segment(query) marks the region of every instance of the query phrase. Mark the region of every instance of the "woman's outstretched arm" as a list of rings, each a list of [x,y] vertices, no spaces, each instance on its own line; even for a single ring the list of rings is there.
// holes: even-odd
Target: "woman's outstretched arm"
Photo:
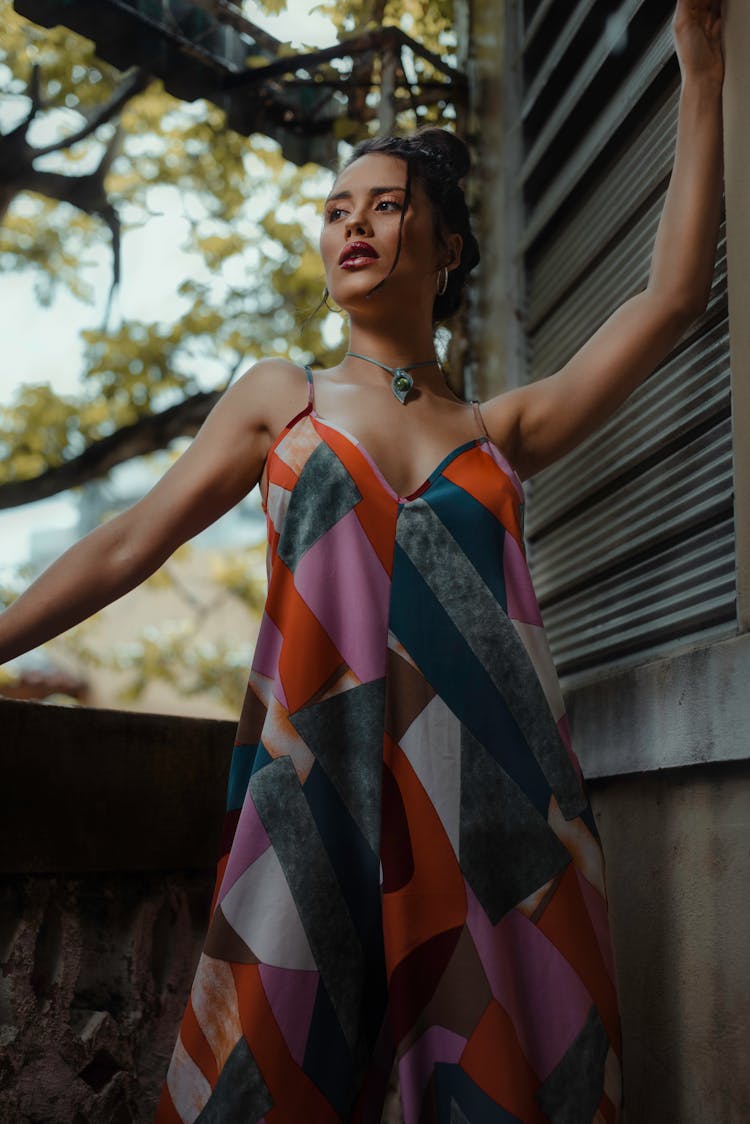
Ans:
[[[63,632],[134,588],[154,571],[182,544],[220,517],[243,498],[259,480],[270,441],[268,418],[290,404],[299,401],[300,378],[290,378],[290,364],[283,360],[266,359],[254,365],[221,397],[187,450],[143,499],[85,536],[45,570],[13,604],[0,615],[0,664],[5,662]]]
[[[674,165],[656,237],[646,289],[625,301],[559,371],[531,385],[502,394],[485,404],[484,411],[490,431],[494,423],[521,477],[529,477],[569,451],[600,426],[673,349],[691,322],[705,310],[712,283],[720,219],[723,182],[722,99],[724,64],[721,42],[721,0],[678,0],[673,20],[673,30],[682,79]]]

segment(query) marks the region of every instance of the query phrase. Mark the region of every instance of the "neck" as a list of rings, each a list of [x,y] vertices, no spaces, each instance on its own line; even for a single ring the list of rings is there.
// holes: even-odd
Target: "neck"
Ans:
[[[347,349],[380,361],[390,367],[407,366],[411,363],[419,363],[437,357],[431,330],[425,333],[414,332],[389,332],[385,335],[382,331],[359,327],[352,325]],[[435,375],[442,380],[438,367],[433,368],[425,367],[416,373],[422,381]],[[347,356],[341,364],[342,368],[362,362]]]

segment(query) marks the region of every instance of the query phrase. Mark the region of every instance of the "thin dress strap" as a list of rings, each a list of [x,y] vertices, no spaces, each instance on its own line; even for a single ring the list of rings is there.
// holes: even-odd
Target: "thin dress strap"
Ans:
[[[479,402],[477,399],[471,399],[472,403],[479,428],[482,435],[487,437],[488,440],[491,440],[490,436],[488,432],[480,409]]]
[[[309,365],[304,365],[304,369],[306,373],[308,384],[308,405],[314,409],[315,404],[314,401],[314,386],[312,370]]]

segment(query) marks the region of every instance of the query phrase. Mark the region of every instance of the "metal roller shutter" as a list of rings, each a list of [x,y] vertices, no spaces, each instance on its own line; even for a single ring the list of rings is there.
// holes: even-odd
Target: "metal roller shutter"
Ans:
[[[725,230],[723,222],[709,307],[670,356],[604,427],[573,452],[527,483],[526,535],[535,584],[558,670],[569,687],[613,668],[736,631],[736,592]],[[654,240],[674,157],[680,72],[672,47],[673,0],[626,0],[619,4],[582,0],[507,0],[508,72],[521,122],[507,191],[516,202],[509,243],[518,267],[525,379],[537,379],[558,370],[624,299],[645,288]]]

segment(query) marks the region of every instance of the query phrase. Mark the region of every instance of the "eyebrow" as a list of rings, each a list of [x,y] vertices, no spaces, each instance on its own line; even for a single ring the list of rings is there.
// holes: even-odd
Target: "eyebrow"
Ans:
[[[395,191],[401,191],[405,192],[405,187],[401,185],[393,186],[380,186],[370,188],[369,193],[373,197],[380,194]],[[343,198],[351,198],[353,193],[345,190],[329,196],[325,201],[326,203]]]

